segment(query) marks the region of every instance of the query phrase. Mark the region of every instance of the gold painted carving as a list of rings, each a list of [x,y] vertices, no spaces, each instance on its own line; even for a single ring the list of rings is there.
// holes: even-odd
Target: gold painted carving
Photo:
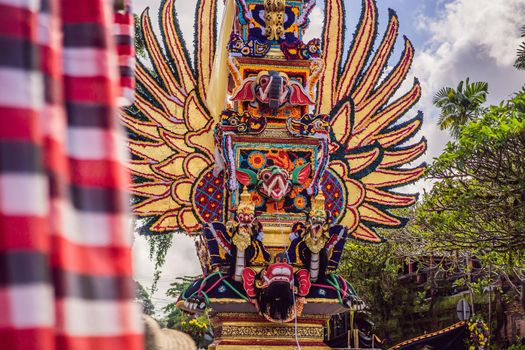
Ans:
[[[309,220],[307,223],[307,234],[304,240],[306,245],[312,253],[317,254],[323,249],[329,237],[328,231],[329,229],[327,221],[327,215],[325,209],[325,198],[321,191],[320,191],[318,195],[314,198],[309,215]]]
[[[265,23],[265,34],[268,40],[279,40],[284,34],[284,28],[285,6],[286,0],[264,0],[265,17],[264,15]]]
[[[262,338],[260,339],[269,338],[295,338],[295,331],[294,327],[277,327],[256,325],[256,327],[252,326],[222,325],[221,333],[221,338],[229,337],[234,338]],[[298,327],[297,332],[299,337],[305,339],[305,338],[314,339],[322,339],[324,335],[323,327],[318,326],[316,327]]]
[[[249,247],[251,243],[251,235],[250,237],[249,229],[245,227],[239,227],[239,229],[236,235],[234,235],[232,240],[234,244],[238,249],[239,251],[243,251]]]
[[[309,234],[305,237],[304,241],[306,245],[312,253],[317,254],[323,249],[325,245],[328,240],[324,235],[319,237],[311,237],[313,236]]]

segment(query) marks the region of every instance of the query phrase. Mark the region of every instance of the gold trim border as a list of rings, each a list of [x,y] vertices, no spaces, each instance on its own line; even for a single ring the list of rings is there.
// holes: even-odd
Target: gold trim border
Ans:
[[[398,349],[403,346],[425,339],[433,337],[447,332],[458,328],[467,324],[467,322],[466,321],[462,321],[443,329],[431,333],[416,337],[398,344],[388,349],[389,350],[394,350]]]
[[[270,338],[273,340],[287,340],[295,338],[295,326],[270,326],[272,325],[263,326],[258,324],[248,325],[223,324],[220,331],[219,339],[223,340],[232,338],[237,339],[266,339]],[[314,326],[307,325],[303,326],[297,326],[297,333],[298,337],[304,340],[319,341],[323,341],[324,333],[323,327],[318,325]]]

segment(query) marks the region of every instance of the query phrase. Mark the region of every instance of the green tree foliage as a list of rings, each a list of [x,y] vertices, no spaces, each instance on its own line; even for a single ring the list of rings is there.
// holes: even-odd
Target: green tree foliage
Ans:
[[[522,42],[518,49],[517,53],[517,57],[514,65],[517,69],[521,70],[525,70],[525,41],[523,42]],[[525,26],[522,27],[522,32],[521,37],[525,39]]]
[[[207,313],[196,317],[184,313],[184,312],[177,308],[176,303],[174,302],[167,305],[163,310],[166,315],[163,322],[167,328],[179,330],[188,334],[193,338],[199,348],[205,348],[212,342],[212,333]],[[175,280],[170,286],[166,294],[176,300],[180,297],[184,290],[189,287],[196,278],[197,277],[185,276],[174,279]]]
[[[135,281],[136,299],[142,304],[143,308],[143,313],[149,316],[154,316],[155,312],[155,308],[150,295],[147,290],[143,287],[141,283],[137,281]]]
[[[444,242],[460,248],[495,250],[503,252],[525,251],[525,92],[520,92],[513,98],[497,106],[492,106],[477,119],[470,122],[463,127],[457,141],[450,142],[443,153],[436,160],[429,172],[429,178],[436,181],[432,190],[425,195],[420,213],[420,221]]]
[[[166,260],[166,256],[168,251],[172,245],[173,239],[173,233],[166,233],[166,234],[143,236],[139,237],[139,239],[147,239],[149,246],[149,257],[151,261],[154,261],[154,277],[151,289],[152,295],[157,289],[157,284],[161,276],[163,266]],[[138,225],[137,227],[139,230],[140,228]]]
[[[488,84],[485,82],[478,82],[470,83],[468,77],[465,82],[461,81],[458,85],[456,89],[449,87],[442,88],[434,95],[433,104],[441,110],[438,122],[441,129],[450,129],[452,137],[457,138],[462,127],[468,122],[478,116],[482,109],[482,105],[486,100],[488,92]]]
[[[142,31],[141,25],[140,18],[137,14],[133,14],[134,22],[134,36],[135,50],[137,55],[143,58],[146,57],[145,41],[144,38]]]
[[[518,299],[525,305],[525,121],[525,91],[521,91],[509,100],[487,109],[480,117],[467,123],[461,130],[456,141],[449,143],[442,155],[437,158],[429,171],[428,178],[437,181],[431,191],[425,195],[412,225],[431,231],[438,248],[442,251],[475,257],[481,265],[479,279],[505,287],[499,291],[503,293],[507,303],[517,305]],[[466,282],[470,290],[476,288],[470,275]]]
[[[423,332],[413,321],[410,325],[406,322],[401,326],[400,321],[418,317],[414,310],[419,301],[417,291],[400,284],[398,280],[399,274],[402,269],[405,258],[403,255],[404,245],[395,241],[387,231],[381,234],[389,240],[382,245],[371,245],[352,241],[348,242],[340,266],[339,273],[350,281],[360,297],[365,301],[371,319],[375,325],[374,333],[385,339],[391,345],[399,341],[413,337]]]
[[[428,170],[427,179],[435,182],[433,187],[414,208],[404,210],[398,214],[411,219],[404,229],[381,233],[389,240],[383,245],[375,246],[349,242],[339,271],[352,282],[358,293],[368,305],[371,319],[377,324],[377,334],[397,342],[425,332],[436,330],[455,322],[455,306],[460,297],[474,302],[476,312],[488,320],[489,289],[502,302],[515,305],[521,295],[522,299],[525,274],[525,92],[519,92],[509,100],[471,114],[462,125],[458,125],[456,139],[451,142]],[[498,311],[495,302],[492,306],[493,333],[496,328]],[[408,273],[406,264],[409,260],[413,265],[412,274]],[[414,276],[423,273],[425,278],[419,281]],[[460,85],[457,90],[466,90]]]

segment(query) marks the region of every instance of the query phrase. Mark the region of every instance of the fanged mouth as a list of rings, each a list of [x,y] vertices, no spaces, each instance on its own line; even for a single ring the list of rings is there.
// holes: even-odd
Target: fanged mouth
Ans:
[[[290,189],[289,183],[279,175],[275,175],[268,184],[264,182],[262,184],[261,192],[270,198],[276,201],[279,201],[285,197],[288,193]]]
[[[272,271],[271,277],[264,276],[265,281],[267,285],[269,285],[274,282],[285,282],[289,283],[292,281],[292,277],[293,271],[289,268],[285,267],[281,267],[283,268],[274,268]]]
[[[296,318],[296,315],[295,308],[291,307],[289,311],[288,309],[287,317],[286,318],[282,320],[271,317],[270,312],[270,306],[267,306],[265,312],[263,312],[263,316],[269,321],[273,323],[286,323]]]
[[[315,242],[316,241],[320,238],[320,234],[322,229],[322,226],[318,224],[314,225],[312,225],[312,238]]]

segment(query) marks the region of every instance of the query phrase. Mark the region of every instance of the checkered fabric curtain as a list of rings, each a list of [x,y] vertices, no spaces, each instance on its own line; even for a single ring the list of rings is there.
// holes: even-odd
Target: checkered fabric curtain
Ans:
[[[143,348],[139,310],[132,301],[134,297],[131,275],[130,232],[126,193],[128,178],[123,162],[125,154],[116,111],[119,88],[119,63],[125,87],[132,89],[130,61],[118,56],[117,47],[124,56],[130,53],[130,40],[125,39],[126,11],[116,13],[110,0],[0,0],[0,349],[138,350]],[[115,14],[122,22],[114,27]],[[113,39],[117,28],[117,45]]]
[[[134,73],[135,57],[133,39],[134,41],[134,26],[133,15],[129,1],[115,0],[114,29],[115,40],[117,47],[121,92],[120,90],[119,105],[129,105],[133,102],[133,98],[135,89]]]

